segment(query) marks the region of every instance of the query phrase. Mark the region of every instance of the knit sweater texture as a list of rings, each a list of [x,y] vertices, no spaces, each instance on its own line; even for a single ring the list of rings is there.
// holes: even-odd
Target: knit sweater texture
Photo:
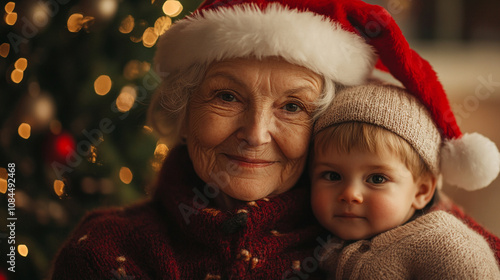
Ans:
[[[80,223],[60,251],[54,262],[52,279],[227,279],[324,279],[318,267],[318,261],[312,252],[321,245],[324,230],[317,225],[310,209],[308,187],[304,183],[281,195],[247,203],[232,211],[222,211],[212,206],[210,200],[217,195],[217,190],[203,183],[195,174],[186,148],[182,146],[171,150],[160,173],[157,190],[152,199],[129,207],[99,210],[89,213]]]
[[[361,240],[351,243],[339,239],[331,242],[322,254],[320,267],[329,273],[329,279],[467,279],[500,279],[500,271],[495,256],[488,244],[483,237],[469,228],[455,217],[443,211],[434,211],[396,228],[380,234],[369,240]]]

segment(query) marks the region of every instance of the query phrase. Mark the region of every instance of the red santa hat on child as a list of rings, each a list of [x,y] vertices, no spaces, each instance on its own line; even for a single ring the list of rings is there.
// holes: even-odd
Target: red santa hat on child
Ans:
[[[444,140],[441,152],[441,171],[446,182],[468,190],[475,190],[489,185],[497,176],[500,170],[500,155],[496,146],[487,138],[476,133],[463,135],[458,126],[443,88],[430,64],[410,48],[401,31],[391,16],[384,8],[356,0],[206,0],[193,14],[175,23],[159,40],[155,62],[163,74],[181,70],[197,63],[208,64],[215,61],[240,57],[257,57],[278,56],[291,63],[305,67],[337,83],[345,85],[358,85],[364,83],[375,67],[389,72],[404,85],[407,90],[418,98],[429,111]]]

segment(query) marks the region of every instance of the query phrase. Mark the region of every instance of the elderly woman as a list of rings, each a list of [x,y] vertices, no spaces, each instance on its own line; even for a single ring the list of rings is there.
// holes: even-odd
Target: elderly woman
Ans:
[[[318,226],[310,211],[308,181],[302,174],[306,163],[313,121],[332,100],[336,85],[353,85],[363,83],[374,67],[377,49],[380,58],[391,71],[406,74],[406,65],[401,66],[390,58],[401,42],[406,52],[411,51],[394,22],[382,8],[354,0],[320,1],[286,0],[278,1],[208,0],[192,15],[174,24],[161,38],[155,60],[163,82],[150,110],[155,129],[167,137],[172,148],[159,175],[156,192],[151,199],[126,208],[98,210],[86,216],[61,250],[54,264],[53,279],[309,279],[322,276],[318,270],[318,251],[329,241],[321,237],[325,232]],[[375,35],[367,44],[357,31],[382,18],[388,21],[378,27],[395,29]]]

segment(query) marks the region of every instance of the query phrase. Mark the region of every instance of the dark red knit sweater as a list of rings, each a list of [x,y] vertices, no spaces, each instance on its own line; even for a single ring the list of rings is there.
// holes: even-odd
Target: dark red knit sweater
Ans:
[[[157,192],[152,200],[125,208],[94,211],[86,216],[60,251],[54,263],[53,279],[316,279],[323,278],[318,269],[317,254],[325,241],[324,232],[316,223],[310,210],[308,189],[305,185],[296,187],[280,196],[248,203],[233,211],[220,211],[206,204],[215,191],[200,181],[194,172],[185,147],[171,150],[160,174]]]
[[[53,279],[224,279],[318,279],[324,276],[318,270],[318,253],[325,243],[327,234],[316,223],[310,210],[307,184],[299,184],[293,189],[280,196],[248,203],[233,211],[219,211],[208,204],[215,191],[200,181],[194,172],[185,147],[179,147],[171,151],[161,171],[155,196],[150,200],[125,208],[100,210],[92,212],[85,217],[62,248],[54,262]],[[484,236],[489,241],[500,261],[500,240],[480,226],[453,203],[440,203],[437,208],[451,212]]]

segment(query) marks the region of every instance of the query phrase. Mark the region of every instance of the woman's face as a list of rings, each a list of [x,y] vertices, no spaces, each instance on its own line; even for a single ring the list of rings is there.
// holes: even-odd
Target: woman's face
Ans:
[[[321,94],[323,83],[322,78],[308,69],[274,58],[269,58],[264,60],[244,59],[236,59],[215,63],[208,69],[199,89],[190,99],[183,133],[186,137],[189,153],[198,176],[207,183],[217,186],[224,193],[237,200],[250,201],[283,193],[292,187],[301,175],[305,164],[312,125],[312,114],[316,106],[312,104]]]

